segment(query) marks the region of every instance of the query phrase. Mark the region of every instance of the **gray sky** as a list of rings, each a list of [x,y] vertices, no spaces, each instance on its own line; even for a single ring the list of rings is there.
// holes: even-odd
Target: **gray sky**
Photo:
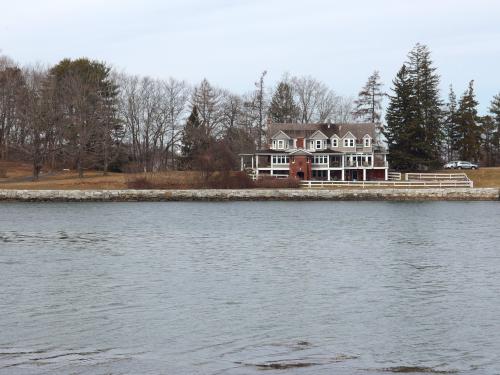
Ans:
[[[53,64],[65,57],[75,58],[82,56],[103,60],[130,73],[166,78],[170,76],[196,83],[205,77],[213,83],[240,93],[251,90],[261,71],[268,70],[267,85],[273,85],[285,71],[295,75],[310,75],[323,81],[341,95],[355,95],[374,69],[378,69],[387,88],[415,42],[428,44],[442,80],[443,96],[447,95],[448,85],[453,84],[458,96],[464,91],[470,79],[474,79],[481,112],[485,112],[493,95],[500,92],[500,0],[350,0],[346,1],[308,0],[47,0],[0,0],[0,50],[22,64],[37,62]]]

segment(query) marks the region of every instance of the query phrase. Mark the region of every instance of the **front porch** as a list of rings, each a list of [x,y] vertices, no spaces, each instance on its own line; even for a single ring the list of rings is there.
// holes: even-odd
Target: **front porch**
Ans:
[[[261,176],[290,177],[295,177],[306,180],[327,181],[373,181],[388,180],[388,166],[385,154],[348,153],[344,154],[312,154],[289,154],[271,153],[269,154],[249,154],[241,155],[241,170],[250,172],[257,178]]]

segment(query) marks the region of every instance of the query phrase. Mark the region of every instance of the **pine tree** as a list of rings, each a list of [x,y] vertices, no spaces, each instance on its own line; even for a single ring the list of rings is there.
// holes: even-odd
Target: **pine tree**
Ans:
[[[481,151],[482,161],[483,159],[486,167],[494,166],[496,157],[495,148],[495,123],[493,117],[488,115],[480,118],[479,120],[481,128],[482,138],[482,153]]]
[[[441,127],[442,118],[441,103],[439,96],[439,77],[436,73],[431,61],[429,48],[418,43],[408,55],[408,60],[398,74],[394,82],[394,94],[391,98],[388,112],[386,116],[388,130],[384,133],[388,137],[391,163],[393,168],[406,169],[426,169],[436,167],[440,164],[440,155],[443,134]]]
[[[381,117],[382,103],[385,93],[381,91],[383,85],[380,81],[380,76],[378,71],[374,71],[374,73],[369,77],[367,82],[358,94],[358,99],[354,101],[355,107],[353,114],[356,119],[362,122],[380,123]]]
[[[449,161],[454,159],[457,147],[457,140],[458,136],[457,129],[457,101],[455,93],[452,86],[450,84],[450,89],[448,97],[448,101],[445,108],[443,116],[443,138],[444,150],[447,160]]]
[[[280,82],[277,87],[274,93],[270,104],[269,111],[269,116],[272,122],[277,123],[293,123],[297,122],[297,118],[299,113],[299,109],[294,100],[293,95],[292,89],[291,85],[286,82]]]
[[[493,117],[494,124],[494,128],[492,138],[492,145],[494,156],[493,158],[495,166],[496,165],[500,164],[500,93],[495,95],[491,103],[489,110]]]
[[[208,137],[199,117],[197,105],[194,105],[190,115],[188,118],[182,134],[182,146],[181,150],[183,158],[183,162],[184,168],[190,168],[195,167],[197,159],[208,146]]]
[[[420,136],[420,129],[417,122],[417,105],[413,91],[412,81],[406,65],[403,65],[393,82],[393,89],[394,95],[389,95],[389,104],[386,115],[386,120],[387,124],[384,133],[387,139],[389,151],[389,160],[391,167],[400,170],[412,170],[417,169],[420,162],[418,151],[415,147],[414,140]]]
[[[410,76],[412,81],[413,91],[417,105],[417,121],[422,130],[423,137],[414,140],[421,156],[423,165],[421,167],[437,167],[440,163],[440,155],[442,139],[441,122],[442,124],[442,103],[439,96],[439,76],[436,72],[436,68],[432,66],[432,61],[430,57],[430,51],[428,47],[417,43],[415,47],[409,53],[407,62]]]
[[[478,161],[480,154],[481,131],[478,125],[477,107],[478,103],[475,98],[473,85],[474,81],[473,80],[469,82],[469,86],[460,99],[459,106],[457,113],[457,126],[458,138],[457,142],[458,150],[461,159],[471,161]]]

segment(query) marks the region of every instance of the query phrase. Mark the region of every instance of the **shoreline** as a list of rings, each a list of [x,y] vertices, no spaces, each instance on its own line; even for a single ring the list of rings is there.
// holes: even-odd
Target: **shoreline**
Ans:
[[[136,190],[132,189],[120,190],[16,190],[0,189],[0,202],[143,202],[194,201],[357,201],[495,201],[500,201],[500,188],[442,188],[406,189],[380,188],[382,189],[202,189],[180,190]]]

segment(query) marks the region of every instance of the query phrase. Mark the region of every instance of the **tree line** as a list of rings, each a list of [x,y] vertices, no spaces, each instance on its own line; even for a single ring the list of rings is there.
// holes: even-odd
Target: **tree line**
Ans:
[[[399,70],[393,82],[392,92],[389,97],[384,134],[388,144],[390,164],[392,168],[403,170],[425,170],[439,167],[443,161],[462,160],[480,162],[485,166],[500,165],[500,94],[494,96],[489,107],[489,115],[479,116],[477,108],[479,103],[476,99],[473,79],[458,100],[451,85],[447,100],[441,100],[439,89],[440,78],[432,61],[429,48],[418,43],[409,53],[406,60]]]
[[[249,153],[262,146],[267,121],[312,122],[327,121],[344,122],[353,120],[352,111],[354,100],[337,95],[331,88],[311,77],[284,77],[276,87],[268,89],[265,84],[266,71],[262,73],[248,92],[241,95],[213,85],[206,79],[194,86],[176,78],[158,79],[120,73],[105,63],[85,58],[63,60],[51,67],[35,66],[22,67],[6,56],[0,56],[0,160],[19,160],[32,162],[34,179],[38,178],[42,167],[76,169],[81,177],[86,169],[98,169],[104,171],[155,171],[171,169],[203,169],[207,171],[222,168],[238,168],[238,153]]]
[[[33,166],[33,175],[36,180],[43,167],[76,169],[81,177],[86,169],[98,169],[104,171],[155,171],[171,169],[197,169],[209,173],[215,170],[228,170],[238,168],[238,153],[250,153],[262,146],[267,122],[287,123],[346,122],[372,122],[377,124],[377,144],[388,146],[391,168],[406,170],[435,168],[444,161],[453,159],[480,160],[486,165],[499,165],[500,94],[493,98],[488,116],[478,116],[473,81],[458,101],[452,87],[446,102],[440,98],[439,77],[433,65],[428,47],[417,44],[411,51],[392,83],[391,94],[384,93],[379,73],[375,70],[355,99],[338,95],[328,85],[309,76],[285,76],[273,87],[266,87],[266,72],[262,72],[248,92],[241,95],[213,85],[206,78],[196,86],[175,78],[161,79],[126,74],[117,71],[106,63],[85,58],[63,60],[51,67],[35,66],[20,66],[7,56],[0,56],[0,160],[28,160]],[[389,101],[384,118],[383,108],[386,97]]]

